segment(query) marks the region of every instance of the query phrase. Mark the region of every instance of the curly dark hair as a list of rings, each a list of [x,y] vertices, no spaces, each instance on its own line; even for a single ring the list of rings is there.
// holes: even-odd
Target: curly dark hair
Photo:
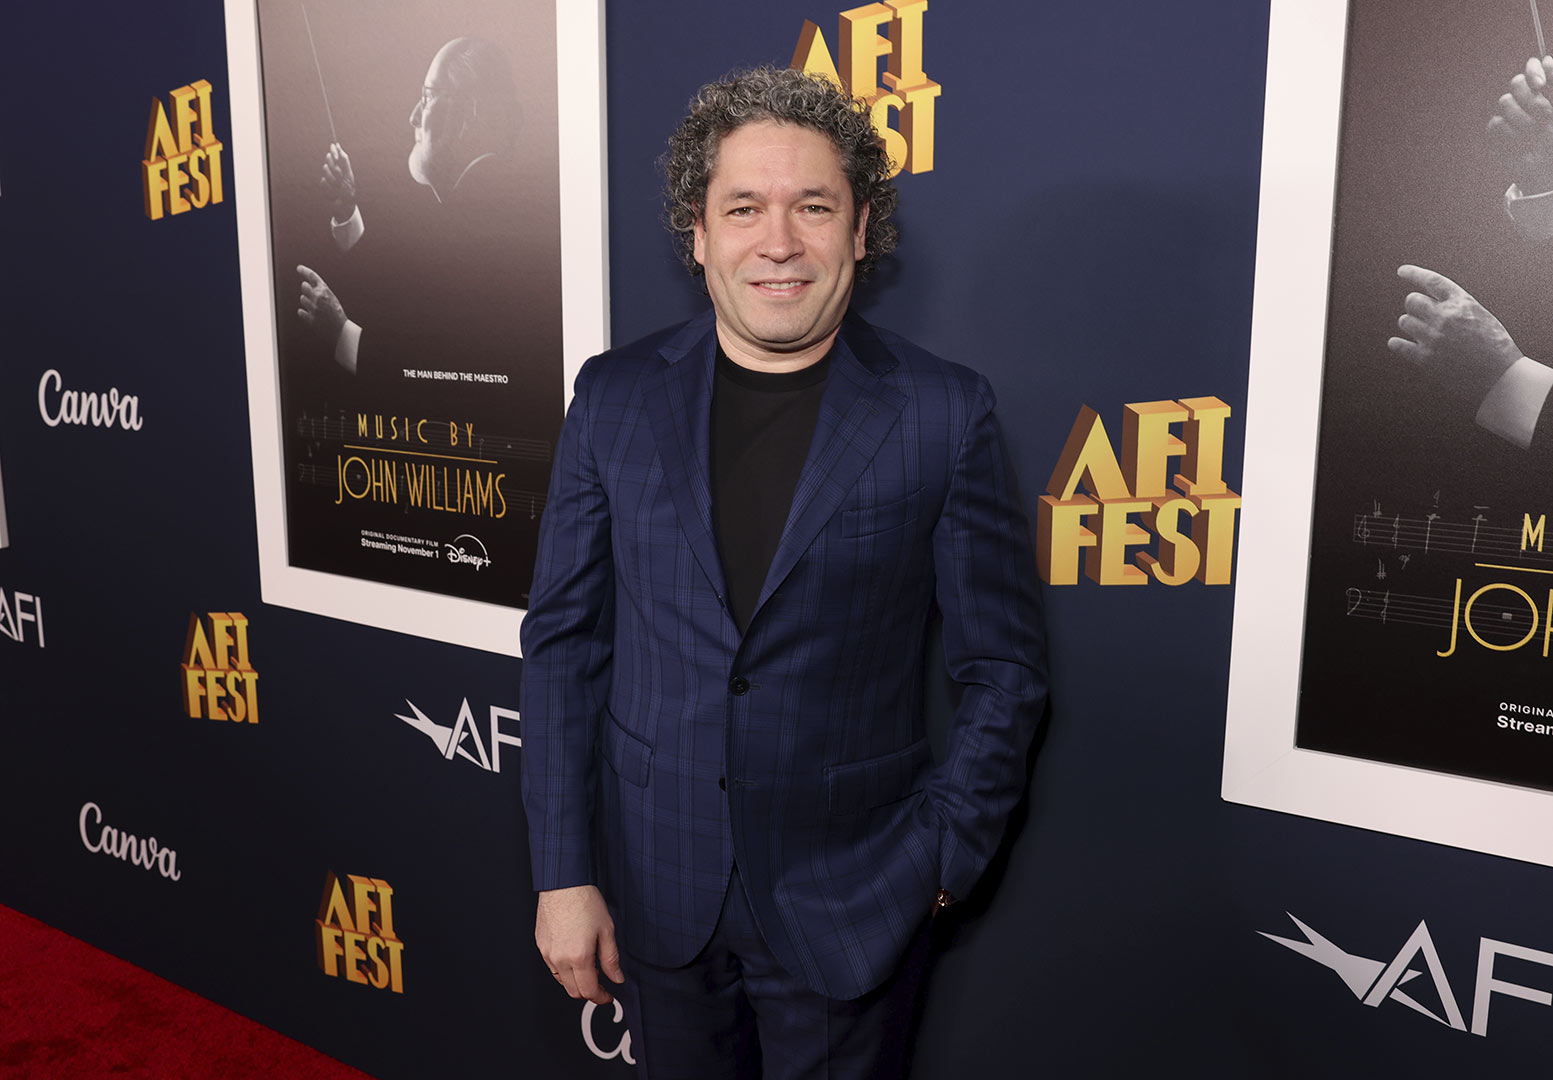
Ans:
[[[890,220],[899,196],[890,178],[891,162],[873,127],[869,107],[849,97],[831,81],[793,69],[765,66],[730,73],[722,80],[702,87],[689,104],[689,112],[670,139],[668,148],[659,161],[665,173],[665,221],[675,238],[682,261],[693,276],[704,273],[693,253],[693,228],[704,212],[707,189],[721,139],[746,124],[768,120],[809,128],[828,138],[836,149],[852,190],[854,215],[869,205],[864,257],[855,266],[860,280],[897,247],[898,229]]]

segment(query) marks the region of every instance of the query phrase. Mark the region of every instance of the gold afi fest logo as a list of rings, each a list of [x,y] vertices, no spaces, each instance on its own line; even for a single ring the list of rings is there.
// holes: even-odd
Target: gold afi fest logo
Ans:
[[[145,214],[153,221],[224,201],[222,165],[223,144],[214,135],[211,101],[212,85],[205,79],[171,90],[172,120],[160,99],[153,98],[143,163],[143,187]]]
[[[254,723],[258,722],[257,689],[258,674],[250,662],[248,634],[249,620],[241,613],[210,612],[205,618],[191,612],[181,666],[183,707],[189,718]]]
[[[1081,410],[1038,507],[1037,547],[1040,577],[1050,585],[1076,584],[1080,549],[1084,549],[1084,574],[1101,585],[1183,584],[1194,579],[1209,585],[1228,584],[1231,578],[1235,519],[1241,500],[1222,480],[1225,424],[1232,410],[1215,396],[1124,405],[1122,454],[1119,462],[1099,415],[1086,404]],[[1171,457],[1181,457],[1181,471],[1166,485]],[[1129,562],[1128,550],[1158,540],[1157,552],[1138,551]],[[1179,437],[1170,430],[1176,424],[1184,425]],[[1189,521],[1188,531],[1182,532],[1183,517]],[[1088,495],[1076,491],[1081,481]]]
[[[942,88],[923,72],[923,19],[929,0],[884,0],[840,12],[837,43],[841,64],[839,70],[819,27],[809,19],[804,22],[790,67],[830,79],[871,109],[873,125],[883,141],[892,164],[892,176],[903,170],[914,174],[933,170],[935,107]],[[889,57],[882,86],[878,85],[878,58]],[[899,118],[899,129],[889,127],[889,111],[894,108]],[[888,28],[888,39],[878,32]]]
[[[325,889],[315,924],[317,964],[324,975],[337,978],[342,975],[351,982],[403,994],[402,963],[403,944],[395,934],[393,916],[393,888],[384,880],[353,875],[347,875],[350,894],[348,903],[345,888],[332,871],[327,874]]]

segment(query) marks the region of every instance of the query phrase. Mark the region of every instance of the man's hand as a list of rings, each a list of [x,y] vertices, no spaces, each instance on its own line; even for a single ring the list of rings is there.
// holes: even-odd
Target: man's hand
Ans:
[[[572,998],[584,998],[599,1005],[609,1004],[614,999],[599,981],[594,956],[606,976],[616,984],[624,981],[614,934],[614,925],[601,894],[593,884],[539,892],[535,932],[536,943],[552,974]]]
[[[1417,266],[1402,265],[1396,274],[1419,291],[1409,292],[1404,302],[1405,313],[1397,320],[1401,335],[1389,338],[1387,345],[1393,353],[1413,362],[1476,408],[1491,388],[1523,354],[1499,320],[1463,288],[1445,276]]]
[[[296,269],[301,278],[298,317],[303,324],[332,346],[336,342],[348,318],[340,302],[324,280],[314,271],[304,265],[298,265]]]
[[[356,187],[349,157],[338,143],[332,143],[324,160],[320,185],[327,199],[331,202],[333,223],[344,224],[356,211]]]
[[[1511,175],[1523,195],[1533,195],[1553,190],[1553,104],[1547,96],[1547,88],[1553,73],[1553,57],[1527,60],[1524,72],[1511,80],[1510,91],[1499,99],[1496,112],[1488,122],[1488,132],[1501,151],[1511,158]]]

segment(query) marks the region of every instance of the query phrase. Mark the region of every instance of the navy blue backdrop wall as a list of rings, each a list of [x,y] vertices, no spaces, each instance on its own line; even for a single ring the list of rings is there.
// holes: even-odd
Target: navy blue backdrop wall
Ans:
[[[260,600],[233,192],[221,204],[153,222],[142,211],[140,169],[149,100],[202,77],[213,83],[215,134],[230,139],[223,21],[217,2],[103,5],[83,19],[64,5],[11,5],[0,18],[0,81],[10,106],[0,124],[0,454],[7,546],[0,548],[0,900],[383,1077],[628,1075],[629,1046],[608,1008],[590,1015],[556,990],[534,951],[515,745],[499,761],[447,755],[401,716],[452,728],[465,709],[490,752],[492,723],[514,736],[520,661],[269,606]],[[1487,1038],[1453,1029],[1391,999],[1367,1009],[1332,966],[1387,963],[1425,920],[1448,988],[1468,1011],[1481,937],[1553,950],[1546,868],[1221,803],[1219,790],[1232,586],[1106,588],[1086,579],[1046,589],[1053,650],[1053,708],[1027,799],[986,885],[947,924],[917,1044],[915,1075],[1133,1075],[1173,1065],[1204,1075],[1500,1074],[1540,1066],[1552,1015],[1534,1001],[1498,997]],[[934,2],[924,18],[924,69],[939,84],[933,170],[901,175],[901,253],[856,300],[865,315],[991,377],[1032,514],[1081,405],[1098,410],[1118,444],[1123,404],[1215,395],[1232,407],[1224,475],[1238,492],[1244,416],[1267,21],[1266,5],[1230,0],[1092,5]],[[806,0],[752,5],[679,0],[607,5],[608,191],[612,340],[625,341],[699,310],[705,299],[678,267],[660,224],[656,156],[693,89],[737,64],[789,60],[805,18],[819,24],[834,51],[837,8]],[[329,874],[377,879],[368,896],[391,913],[401,981],[378,989],[319,969],[316,923]],[[259,723],[190,719],[179,695],[190,617],[243,614]],[[133,395],[139,428],[56,423],[65,390]],[[176,851],[148,869],[100,851],[107,826]],[[1286,911],[1333,943],[1309,959],[1257,935],[1299,936]],[[1547,970],[1509,960],[1499,977],[1547,987]],[[1441,982],[1426,970],[1416,1000],[1439,1015]]]

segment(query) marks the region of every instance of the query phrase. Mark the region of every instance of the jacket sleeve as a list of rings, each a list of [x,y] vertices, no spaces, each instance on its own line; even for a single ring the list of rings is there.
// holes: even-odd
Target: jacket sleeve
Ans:
[[[948,736],[947,755],[930,776],[926,804],[937,816],[940,833],[941,886],[961,899],[970,892],[1000,841],[1008,816],[1026,784],[1026,755],[1045,704],[1048,683],[1043,615],[1028,529],[988,384],[978,376],[968,425],[958,450],[944,506],[933,533],[933,551],[948,673],[964,690]]]
[[[597,357],[579,371],[572,403],[562,428],[543,516],[529,607],[520,632],[523,660],[520,704],[522,731],[522,793],[528,828],[533,884],[538,891],[595,883],[591,834],[594,805],[598,718],[605,696],[612,649],[614,589],[609,503],[593,455],[590,395]]]

